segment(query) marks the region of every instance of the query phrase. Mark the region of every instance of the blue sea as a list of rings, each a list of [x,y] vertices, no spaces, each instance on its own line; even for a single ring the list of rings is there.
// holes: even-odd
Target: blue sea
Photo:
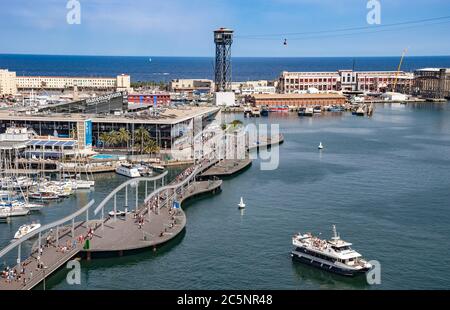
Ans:
[[[166,82],[178,78],[206,78],[213,79],[214,58],[210,57],[151,57],[74,56],[26,55],[10,55],[2,54],[0,58],[0,68],[6,68],[12,71],[16,71],[18,75],[58,76],[62,75],[73,76],[113,76],[124,73],[131,75],[132,81],[162,81]],[[341,69],[370,70],[396,70],[401,57],[338,57],[268,58],[245,58],[237,57],[232,59],[233,81],[240,81],[264,79],[270,80],[276,79],[282,71],[333,71]],[[450,56],[435,56],[433,57],[406,57],[402,66],[403,71],[413,71],[418,68],[431,67],[450,67]]]

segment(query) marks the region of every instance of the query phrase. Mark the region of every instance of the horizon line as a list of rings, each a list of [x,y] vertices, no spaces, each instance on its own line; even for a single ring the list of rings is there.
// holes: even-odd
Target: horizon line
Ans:
[[[0,53],[0,56],[56,56],[79,57],[127,57],[142,58],[146,57],[151,58],[153,57],[158,58],[215,58],[215,56],[192,56],[188,55],[182,56],[176,56],[146,55],[100,55],[78,54],[57,54],[35,53]],[[380,56],[370,55],[368,56],[232,56],[232,58],[281,58],[285,59],[306,58],[394,58],[401,57],[401,55],[390,55]],[[415,55],[405,56],[405,58],[424,57],[450,57],[450,53],[449,55]]]

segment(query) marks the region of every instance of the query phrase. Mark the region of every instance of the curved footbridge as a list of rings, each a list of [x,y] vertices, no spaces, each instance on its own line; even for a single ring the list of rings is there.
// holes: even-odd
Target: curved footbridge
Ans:
[[[121,185],[109,194],[97,207],[93,200],[76,212],[60,220],[44,226],[20,239],[15,241],[0,251],[0,260],[5,261],[14,261],[13,267],[9,269],[9,275],[15,270],[14,276],[5,278],[3,273],[0,279],[0,290],[26,290],[31,289],[43,282],[49,276],[75,257],[83,257],[90,259],[96,256],[113,255],[120,256],[125,254],[148,249],[154,249],[174,238],[186,227],[186,217],[184,212],[180,207],[181,203],[192,197],[203,194],[219,192],[223,181],[216,178],[205,181],[197,181],[197,176],[219,162],[216,160],[205,160],[200,164],[189,168],[182,173],[170,184],[164,185],[165,173],[153,178],[139,178],[130,180]],[[118,203],[117,194],[121,191],[125,191],[125,206],[128,206],[128,188],[134,184],[136,197],[134,207],[124,216],[118,216]],[[139,202],[138,183],[145,182],[145,200]],[[36,239],[28,256],[23,254],[24,243]],[[147,196],[148,189],[153,184],[153,191]],[[156,183],[160,183],[159,189]]]

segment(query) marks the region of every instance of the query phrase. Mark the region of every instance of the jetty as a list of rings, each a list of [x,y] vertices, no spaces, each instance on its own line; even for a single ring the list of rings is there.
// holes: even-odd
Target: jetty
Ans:
[[[283,143],[284,143],[284,137],[281,133],[277,136],[271,137],[271,136],[259,138],[255,143],[251,144],[248,145],[248,149],[249,151],[262,149],[263,148],[268,148],[272,146],[279,145]]]
[[[232,160],[224,159],[201,174],[202,177],[211,177],[213,176],[218,177],[222,177],[231,176],[247,168],[252,164],[252,160],[247,158],[248,159],[236,160]]]

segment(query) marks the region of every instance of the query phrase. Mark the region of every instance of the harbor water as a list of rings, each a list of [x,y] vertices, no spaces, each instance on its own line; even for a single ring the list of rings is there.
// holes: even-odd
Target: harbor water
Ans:
[[[450,105],[425,103],[412,105],[378,104],[373,118],[353,116],[349,113],[328,114],[310,118],[300,118],[294,113],[271,113],[268,118],[244,119],[242,115],[226,114],[228,120],[241,119],[245,122],[278,123],[286,141],[278,148],[280,157],[278,170],[261,171],[260,160],[255,160],[250,168],[237,176],[223,181],[222,193],[193,200],[184,205],[187,217],[187,225],[185,233],[155,252],[147,252],[126,257],[81,261],[81,285],[68,285],[65,279],[68,270],[61,270],[46,282],[47,289],[333,289],[450,289],[450,244],[448,240],[450,227]],[[299,232],[311,232],[329,239],[333,223],[343,239],[352,242],[354,248],[370,260],[378,260],[381,265],[381,284],[373,286],[366,284],[365,278],[345,278],[293,262],[290,256],[292,234]],[[99,201],[114,187],[126,179],[113,174],[97,175],[95,192],[82,192],[31,217],[13,219],[10,224],[0,224],[0,246],[6,246],[20,224],[34,219],[47,223],[72,212],[94,198]],[[247,206],[243,213],[236,207],[242,195]],[[316,149],[321,141],[325,150]]]

